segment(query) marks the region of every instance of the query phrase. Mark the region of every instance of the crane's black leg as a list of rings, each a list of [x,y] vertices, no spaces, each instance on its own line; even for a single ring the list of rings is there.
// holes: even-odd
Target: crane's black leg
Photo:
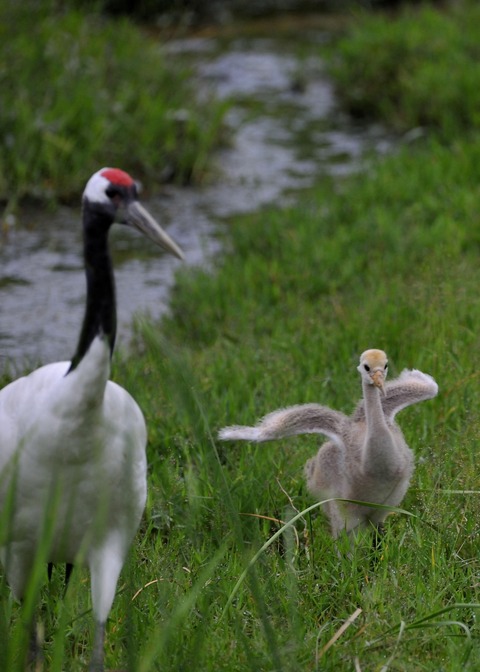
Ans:
[[[95,633],[92,653],[92,657],[89,668],[89,672],[104,672],[104,650],[105,628],[105,624],[97,621],[95,623]]]
[[[74,566],[72,563],[65,563],[65,594],[68,587],[71,576]],[[49,561],[47,569],[48,575],[48,580],[51,581],[53,571],[54,563],[50,562]]]
[[[65,591],[67,590],[71,576],[74,566],[74,565],[70,563],[66,563],[65,570]]]
[[[38,669],[43,669],[43,652],[35,621],[33,621],[30,626],[30,632],[28,649],[26,659],[26,669],[29,671],[34,672]]]

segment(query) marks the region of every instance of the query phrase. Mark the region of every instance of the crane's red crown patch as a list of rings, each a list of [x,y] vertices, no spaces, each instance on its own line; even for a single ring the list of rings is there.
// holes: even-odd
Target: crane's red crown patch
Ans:
[[[111,182],[111,183],[123,186],[130,186],[134,184],[134,180],[130,176],[129,174],[124,171],[120,169],[114,168],[107,168],[100,173],[100,174]]]

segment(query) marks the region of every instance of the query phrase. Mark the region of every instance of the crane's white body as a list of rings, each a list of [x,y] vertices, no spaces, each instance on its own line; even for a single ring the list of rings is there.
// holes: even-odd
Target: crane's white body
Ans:
[[[48,364],[13,382],[0,391],[0,510],[7,514],[1,541],[1,560],[5,567],[8,581],[16,597],[22,599],[39,547],[43,555],[42,560],[57,563],[86,563],[90,568],[93,605],[96,621],[104,624],[113,601],[117,580],[128,549],[139,524],[146,500],[146,425],[138,405],[124,389],[108,379],[110,370],[110,349],[104,339],[97,337],[92,343],[87,356],[66,376],[70,362]],[[48,539],[47,548],[41,545]]]
[[[414,456],[394,418],[399,411],[412,404],[434,397],[439,388],[431,376],[416,370],[404,370],[396,380],[383,384],[387,369],[387,360],[384,351],[370,350],[362,354],[358,369],[362,377],[363,397],[351,417],[316,403],[297,405],[277,410],[267,415],[255,426],[233,426],[222,429],[218,437],[223,440],[239,439],[260,442],[306,433],[320,433],[331,439],[321,446],[316,456],[307,461],[305,471],[309,491],[320,500],[335,498],[348,499],[389,506],[398,506],[405,496],[414,467]],[[323,505],[329,518],[333,536],[337,537],[343,529],[350,534],[369,525],[379,526],[389,513],[386,509],[345,502],[329,501]]]

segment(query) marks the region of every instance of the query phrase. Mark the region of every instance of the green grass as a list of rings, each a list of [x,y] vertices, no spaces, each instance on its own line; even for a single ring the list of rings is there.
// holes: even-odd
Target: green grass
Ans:
[[[467,129],[480,127],[480,73],[478,67],[480,48],[477,29],[480,18],[479,3],[462,0],[441,11],[425,3],[413,8],[406,6],[399,15],[371,14],[359,15],[343,40],[336,44],[331,54],[330,63],[343,104],[356,116],[379,118],[402,131],[418,126],[425,126],[448,138]]]
[[[86,177],[103,165],[118,165],[151,186],[167,179],[183,182],[200,179],[206,168],[212,148],[219,142],[226,104],[209,100],[208,106],[196,101],[189,72],[172,57],[164,56],[160,42],[125,20],[107,20],[96,14],[84,15],[73,10],[53,11],[49,1],[16,3],[2,0],[0,8],[0,87],[3,93],[0,111],[0,199],[13,205],[27,196],[49,201],[67,200],[78,196],[78,185],[84,184]]]
[[[474,131],[445,145],[433,139],[403,150],[342,183],[323,181],[295,207],[265,209],[256,215],[230,220],[222,233],[226,252],[216,260],[216,273],[186,270],[179,274],[170,317],[160,325],[138,324],[138,348],[127,356],[117,351],[114,378],[131,392],[145,412],[149,429],[149,496],[146,514],[122,577],[109,623],[106,648],[108,669],[228,671],[364,670],[476,671],[480,654],[478,623],[480,604],[478,449],[480,396],[480,304],[478,300],[480,244],[480,137]],[[438,398],[404,410],[397,419],[416,455],[416,470],[400,513],[389,516],[383,552],[372,560],[367,536],[350,558],[343,543],[338,555],[325,520],[304,488],[303,463],[317,451],[318,439],[308,436],[262,445],[216,442],[216,430],[229,423],[249,423],[281,405],[316,401],[349,413],[362,392],[356,368],[359,353],[370,346],[387,350],[393,378],[404,368],[418,368],[435,376],[440,388]],[[50,591],[42,587],[38,618],[44,626],[46,670],[83,670],[92,644],[87,572],[76,571],[66,601],[61,601],[61,574],[56,574]],[[7,586],[1,584],[0,629],[0,669],[19,670],[23,631],[20,607],[13,602]]]
[[[180,277],[173,303],[173,317],[162,326],[168,345],[162,345],[153,331],[147,330],[147,352],[140,364],[129,359],[127,381],[147,413],[150,429],[151,497],[164,525],[166,557],[183,558],[187,540],[193,546],[187,557],[201,549],[210,558],[224,541],[229,547],[220,572],[212,570],[215,588],[202,613],[202,650],[197,652],[200,669],[250,669],[241,642],[247,636],[252,669],[353,669],[356,656],[362,669],[380,669],[392,658],[390,669],[476,669],[478,654],[476,616],[479,600],[477,577],[479,494],[477,490],[478,383],[480,309],[476,300],[478,281],[478,181],[479,137],[447,147],[434,143],[386,160],[369,175],[352,178],[340,188],[328,183],[320,185],[302,205],[283,211],[273,209],[230,223],[225,241],[234,251],[221,261],[216,275],[185,273]],[[369,346],[387,349],[396,376],[403,367],[417,367],[435,376],[440,386],[439,398],[404,411],[398,419],[417,457],[417,468],[404,507],[416,517],[396,515],[390,519],[385,550],[375,570],[371,570],[367,546],[361,546],[353,561],[337,557],[322,516],[307,515],[296,524],[298,539],[287,536],[267,549],[255,564],[256,582],[244,581],[234,596],[234,611],[222,612],[248,560],[278,530],[278,524],[249,514],[284,520],[313,503],[303,485],[302,464],[316,451],[317,441],[311,436],[259,446],[212,443],[211,436],[223,424],[252,422],[264,413],[290,403],[319,401],[349,413],[361,392],[355,367],[359,353]],[[316,655],[357,607],[363,612],[316,666]],[[176,639],[177,648],[184,650],[188,643]],[[226,653],[218,653],[218,640]],[[143,384],[135,386],[141,372]]]
[[[478,138],[447,148],[434,144],[387,159],[370,174],[351,178],[340,188],[324,182],[301,205],[282,211],[270,209],[252,217],[233,220],[224,234],[233,251],[219,260],[216,274],[182,272],[174,297],[172,317],[159,328],[139,325],[139,353],[116,360],[115,377],[140,401],[149,425],[149,500],[146,516],[122,578],[108,627],[107,658],[109,668],[140,670],[350,670],[357,663],[362,670],[476,670],[478,661],[478,526],[480,503],[477,471],[480,308],[476,299],[478,283]],[[417,467],[403,508],[410,513],[390,516],[383,553],[373,566],[367,539],[361,541],[354,557],[338,556],[322,515],[314,508],[267,545],[285,521],[314,504],[304,486],[303,465],[319,445],[313,436],[263,445],[219,444],[214,439],[217,429],[231,422],[249,422],[281,405],[316,400],[349,413],[360,394],[356,357],[366,347],[382,347],[389,353],[393,377],[404,367],[417,367],[435,376],[441,389],[438,398],[403,411],[398,419],[417,457]],[[61,577],[55,577],[51,595],[43,588],[42,599],[47,658],[59,656],[47,669],[81,670],[90,653],[87,573],[77,572],[65,605],[60,601]],[[4,586],[3,628],[18,629],[18,609]],[[343,623],[357,612],[356,620],[324,651]],[[426,163],[436,167],[423,179]]]

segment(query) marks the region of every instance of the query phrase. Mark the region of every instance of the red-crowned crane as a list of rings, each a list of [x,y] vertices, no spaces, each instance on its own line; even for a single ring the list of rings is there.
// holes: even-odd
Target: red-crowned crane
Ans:
[[[220,440],[244,440],[260,442],[306,433],[324,434],[329,439],[305,465],[308,490],[320,500],[335,498],[349,499],[397,507],[404,498],[414,467],[414,456],[394,418],[397,413],[407,406],[435,397],[439,388],[431,376],[416,370],[404,370],[396,380],[385,383],[388,367],[387,355],[382,350],[370,349],[361,355],[358,367],[362,382],[363,396],[351,417],[316,403],[292,406],[269,413],[255,426],[230,426],[219,431]],[[388,514],[388,510],[342,502],[330,501],[323,506],[329,518],[333,536],[337,537],[343,529],[351,535],[361,528],[373,525],[381,532],[383,522]]]
[[[90,178],[83,193],[82,206],[85,269],[87,285],[86,309],[77,348],[72,360],[48,364],[13,382],[0,391],[0,511],[8,510],[7,528],[0,540],[0,557],[15,598],[22,599],[38,553],[47,563],[85,563],[90,570],[93,612],[96,623],[90,670],[103,670],[105,624],[113,602],[118,578],[128,550],[139,525],[146,499],[146,424],[140,408],[130,394],[109,379],[111,358],[116,334],[116,308],[114,279],[108,244],[109,229],[115,221],[135,227],[166,251],[182,259],[182,251],[139,202],[135,182],[126,172],[115,168],[103,168]]]

